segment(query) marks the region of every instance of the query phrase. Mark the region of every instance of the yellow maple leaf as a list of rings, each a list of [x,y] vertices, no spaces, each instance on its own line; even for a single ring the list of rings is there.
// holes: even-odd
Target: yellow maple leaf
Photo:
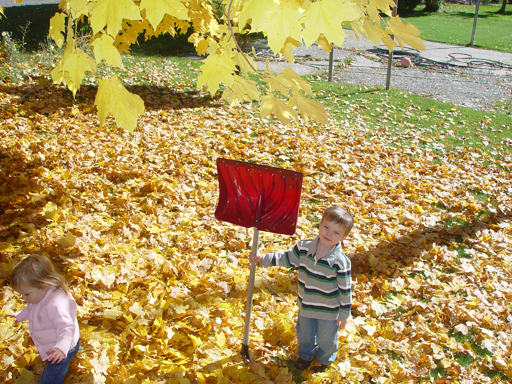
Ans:
[[[231,88],[227,88],[223,93],[222,98],[228,101],[232,105],[247,101],[258,100],[260,95],[255,82],[251,80],[241,78],[237,76]]]
[[[145,20],[136,20],[134,21],[130,21],[130,24],[123,20],[122,36],[126,36],[125,41],[129,41],[131,45],[132,44],[136,43],[139,35],[146,31],[152,30],[150,26],[149,21]]]
[[[108,319],[115,320],[124,313],[120,310],[115,308],[109,308],[111,309],[106,309],[104,312],[104,317]]]
[[[374,24],[369,20],[365,19],[363,23],[361,24],[357,22],[351,24],[352,26],[357,28],[359,32],[363,33],[363,36],[367,37],[370,42],[376,45],[380,44],[381,39],[388,35],[378,26]],[[390,39],[392,43],[392,46],[386,45],[388,49],[392,49],[397,45],[394,41]]]
[[[255,373],[261,377],[266,378],[267,376],[265,369],[262,364],[254,360],[251,360],[250,365],[250,367],[251,371]]]
[[[57,221],[60,217],[59,209],[57,205],[56,204],[52,202],[48,202],[43,208],[44,216],[48,219],[53,221]]]
[[[86,72],[95,72],[96,68],[94,60],[88,55],[84,52],[79,49],[76,49],[75,52],[71,53],[63,63],[61,71],[63,72],[68,84],[68,88],[72,91],[74,96],[79,88],[82,81],[85,76]]]
[[[260,115],[263,119],[271,113],[272,113],[276,116],[281,123],[285,124],[289,124],[291,120],[299,120],[296,111],[295,111],[280,100],[271,95],[264,95],[261,100],[260,111]],[[235,278],[236,281],[236,275]]]
[[[377,25],[377,28],[380,28],[381,24],[381,13],[377,9],[371,8],[367,8],[366,11],[369,21],[373,22],[376,27]]]
[[[121,31],[122,23],[124,19],[129,20],[142,20],[139,8],[132,0],[98,0],[92,8],[90,18],[90,22],[94,35],[106,27],[108,34],[114,37]]]
[[[50,20],[49,36],[54,40],[58,47],[61,47],[64,42],[64,36],[65,26],[66,14],[62,13],[56,13]]]
[[[103,59],[108,64],[116,67],[120,67],[122,62],[120,52],[114,47],[114,40],[110,35],[102,34],[101,38],[97,38],[91,43],[96,61],[99,64]]]
[[[31,371],[24,368],[19,368],[18,370],[20,374],[20,378],[19,376],[14,382],[14,384],[32,384],[34,381],[34,373]]]
[[[358,19],[362,17],[362,13],[355,4],[347,1],[331,0],[324,0],[320,2],[314,2],[309,9],[304,12],[304,16],[300,19],[304,24],[304,28],[302,32],[305,44],[309,47],[319,36],[319,26],[322,26],[321,31],[328,40],[341,47],[344,39],[346,35],[342,27],[342,22],[351,21]]]
[[[303,91],[309,95],[312,95],[311,85],[299,75],[289,66],[284,69],[279,77],[288,83],[291,88],[293,93],[296,93],[300,91]]]
[[[107,271],[109,270],[104,269],[101,273],[100,281],[108,287],[110,287],[115,281],[116,277],[115,273],[111,272]]]
[[[293,64],[294,62],[294,57],[293,50],[294,50],[299,47],[299,42],[296,40],[290,37],[288,37],[285,42],[284,46],[280,52],[285,58],[287,61]]]
[[[59,84],[64,82],[73,93],[73,96],[75,96],[86,73],[87,72],[94,72],[96,69],[96,65],[94,59],[81,50],[75,48],[73,42],[69,43],[63,56],[51,73],[54,84]]]
[[[249,74],[257,71],[257,66],[253,58],[245,54],[235,51],[234,55],[232,57],[233,60],[236,64],[242,73],[248,76]]]
[[[144,317],[145,315],[145,311],[143,310],[138,302],[136,302],[132,304],[132,305],[129,309],[129,311],[136,315],[140,317]]]
[[[333,44],[330,42],[328,40],[325,36],[324,34],[320,34],[318,38],[317,39],[318,46],[326,52],[330,52],[332,48]]]
[[[203,343],[203,341],[198,337],[192,334],[188,334],[187,336],[191,339],[193,344],[194,348],[196,348],[202,345]]]
[[[215,339],[217,345],[221,348],[222,348],[225,346],[226,340],[225,334],[222,332],[220,332],[216,334]]]
[[[391,16],[392,12],[392,8],[396,6],[395,2],[391,0],[370,0],[369,3],[369,7],[376,9],[385,14],[389,16]]]
[[[262,28],[268,21],[278,10],[278,4],[273,0],[248,0],[243,3],[243,9],[238,17],[238,21],[240,26],[245,26],[251,19],[251,31],[258,32],[262,30]]]
[[[75,245],[76,241],[76,238],[71,231],[66,234],[66,236],[62,237],[58,242],[61,246],[65,248],[71,246]]]
[[[419,36],[421,32],[417,27],[410,23],[406,24],[403,23],[400,17],[394,17],[388,20],[388,27],[385,32],[394,36],[403,50],[405,44],[409,45],[412,48],[422,50],[426,49],[422,39]]]
[[[114,75],[108,79],[102,79],[99,83],[98,92],[96,96],[95,103],[98,109],[98,119],[103,127],[106,118],[111,112],[115,118],[117,125],[126,129],[132,131],[136,128],[137,124],[138,115],[144,113],[144,101],[137,95],[131,94],[122,84],[117,76]]]
[[[295,105],[299,111],[302,116],[306,119],[309,117],[323,124],[328,124],[328,116],[326,111],[324,107],[320,102],[310,99],[308,99],[300,95],[297,95],[291,98],[290,98],[289,102]]]
[[[140,10],[146,10],[146,17],[151,25],[155,31],[157,27],[163,19],[165,14],[176,17],[178,19],[186,19],[188,16],[188,11],[180,0],[142,0],[140,4]]]
[[[196,51],[198,54],[199,55],[204,55],[209,47],[209,43],[208,40],[202,39],[200,39],[196,45]]]
[[[290,38],[300,41],[302,40],[301,25],[297,21],[301,16],[300,10],[287,6],[289,2],[283,2],[275,9],[275,13],[268,18],[266,22],[265,29],[268,39],[268,44],[274,53],[280,52],[285,46],[285,42]]]
[[[74,19],[78,18],[82,15],[87,13],[86,8],[88,5],[88,3],[92,6],[91,2],[88,0],[69,0],[68,3],[68,7]]]
[[[153,233],[160,233],[165,231],[165,229],[160,228],[156,226],[152,226],[147,228],[148,232]]]
[[[214,54],[205,59],[201,68],[202,72],[197,81],[197,86],[200,87],[206,84],[208,87],[208,91],[212,94],[216,93],[221,83],[229,87],[233,86],[234,80],[232,75],[236,69],[235,64],[231,58],[225,55],[218,54]]]
[[[387,308],[385,306],[374,300],[372,300],[371,307],[377,317],[378,317],[387,312]]]
[[[281,82],[279,78],[272,75],[265,77],[262,79],[267,83],[270,88],[270,92],[278,91],[285,96],[288,92],[286,85],[282,82]]]
[[[187,313],[189,306],[187,305],[178,304],[173,307],[176,314],[183,314]]]
[[[408,277],[410,278],[407,278],[408,282],[409,282],[409,286],[412,290],[416,291],[420,289],[421,287],[421,283],[419,283],[416,279],[412,278]]]

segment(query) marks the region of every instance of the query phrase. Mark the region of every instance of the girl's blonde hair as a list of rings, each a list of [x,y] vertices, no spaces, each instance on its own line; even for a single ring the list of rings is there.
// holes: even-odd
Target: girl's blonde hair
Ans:
[[[56,271],[54,266],[50,259],[45,256],[32,254],[25,258],[16,265],[11,273],[11,285],[16,291],[23,285],[30,286],[35,288],[42,289],[46,286],[51,286],[58,287],[67,294],[69,291],[68,285],[64,277]]]

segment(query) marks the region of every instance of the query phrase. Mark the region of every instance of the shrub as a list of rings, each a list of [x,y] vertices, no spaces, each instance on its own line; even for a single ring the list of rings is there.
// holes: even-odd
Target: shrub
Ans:
[[[420,4],[422,0],[398,0],[398,15],[402,15],[410,13],[414,10],[414,8]]]
[[[6,61],[11,63],[16,62],[19,55],[20,50],[20,46],[14,41],[10,32],[3,31],[1,35],[1,39],[0,50],[2,51],[2,55]]]
[[[439,12],[442,7],[443,0],[425,0],[425,6],[424,11],[427,12]]]

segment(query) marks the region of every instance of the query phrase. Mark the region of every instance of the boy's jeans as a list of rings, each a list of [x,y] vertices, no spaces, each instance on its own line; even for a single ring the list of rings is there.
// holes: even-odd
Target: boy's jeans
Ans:
[[[64,379],[68,371],[70,363],[73,359],[77,353],[80,347],[78,341],[76,346],[69,351],[66,358],[57,364],[53,364],[47,361],[44,371],[40,379],[40,384],[64,384]]]
[[[336,324],[336,320],[322,320],[303,317],[299,315],[297,322],[297,334],[299,346],[299,357],[307,361],[312,361],[316,353],[316,359],[320,364],[327,365],[335,361],[338,349],[337,336],[338,328]]]

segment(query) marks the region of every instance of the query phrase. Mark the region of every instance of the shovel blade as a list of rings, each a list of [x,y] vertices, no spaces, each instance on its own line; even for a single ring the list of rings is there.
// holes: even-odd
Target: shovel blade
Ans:
[[[216,219],[249,228],[253,227],[260,230],[292,236],[295,232],[299,208],[303,174],[299,172],[244,162],[218,158],[217,163],[219,190],[219,199],[215,214]]]

